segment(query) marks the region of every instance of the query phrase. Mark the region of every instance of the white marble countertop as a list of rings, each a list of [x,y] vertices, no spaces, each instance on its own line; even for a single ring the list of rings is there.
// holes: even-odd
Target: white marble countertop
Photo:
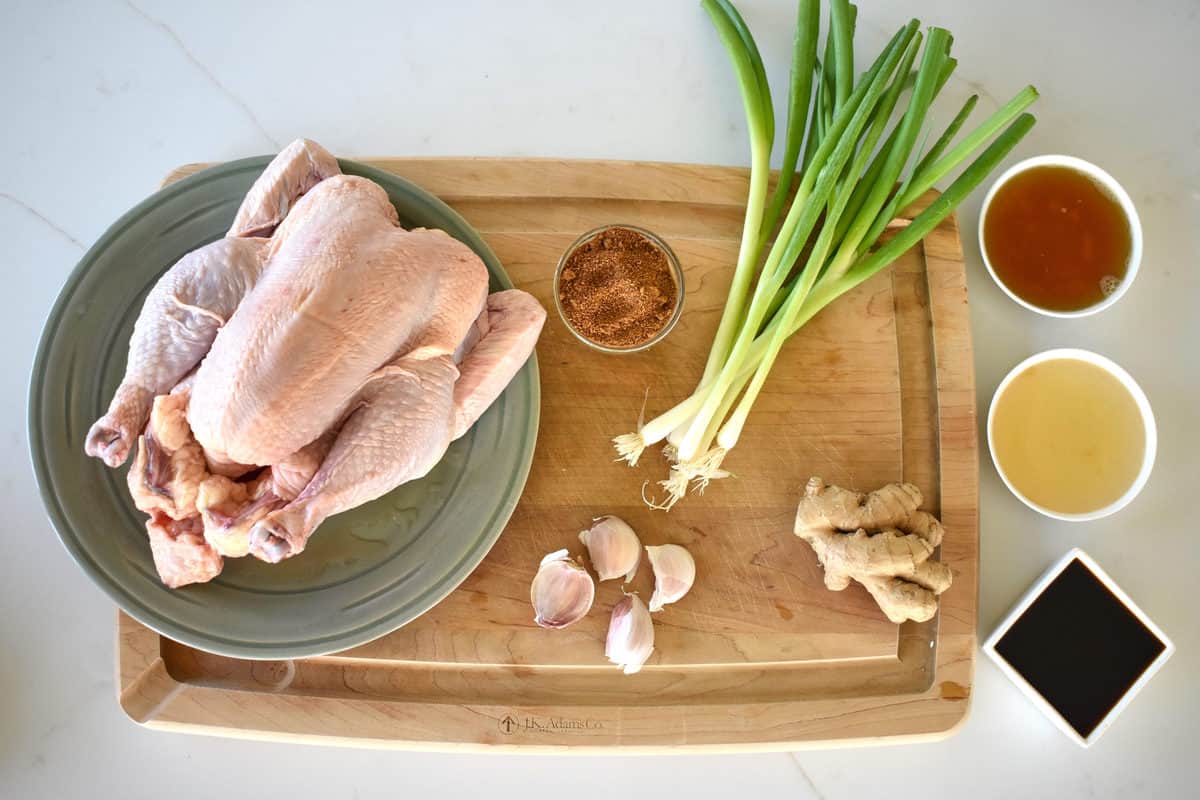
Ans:
[[[874,48],[911,13],[953,30],[960,66],[939,106],[943,115],[975,91],[985,111],[1029,81],[1041,88],[1037,126],[1009,160],[1045,152],[1067,152],[1098,162],[1122,181],[1140,209],[1146,237],[1142,272],[1124,300],[1102,315],[1074,322],[1036,318],[1005,298],[983,272],[974,236],[981,191],[963,206],[981,415],[1003,372],[1032,351],[1060,345],[1094,348],[1126,366],[1148,393],[1160,424],[1160,456],[1149,486],[1129,509],[1105,521],[1077,526],[1038,518],[1005,491],[986,456],[981,468],[982,546],[980,631],[986,634],[1038,573],[1073,545],[1084,546],[1174,639],[1179,651],[1096,746],[1084,752],[1058,732],[985,660],[978,664],[971,717],[959,734],[944,743],[888,748],[700,758],[544,758],[411,754],[250,743],[147,731],[124,719],[113,697],[113,606],[67,557],[45,519],[26,457],[26,382],[37,336],[59,288],[83,250],[178,163],[268,153],[295,136],[311,136],[339,154],[562,156],[748,164],[741,108],[725,55],[694,0],[585,2],[317,3],[53,2],[19,0],[5,4],[0,34],[0,153],[0,240],[8,242],[3,271],[9,290],[0,351],[0,499],[3,558],[0,562],[0,797],[13,798],[225,796],[366,798],[398,796],[534,796],[560,784],[581,800],[629,794],[722,795],[748,790],[765,797],[1178,797],[1194,792],[1198,777],[1200,637],[1196,620],[1200,533],[1192,510],[1200,474],[1200,355],[1200,123],[1195,76],[1200,73],[1200,6],[1193,0],[1148,3],[1021,0],[983,4],[946,0],[860,2],[860,49]],[[794,11],[793,0],[740,0],[782,94]]]

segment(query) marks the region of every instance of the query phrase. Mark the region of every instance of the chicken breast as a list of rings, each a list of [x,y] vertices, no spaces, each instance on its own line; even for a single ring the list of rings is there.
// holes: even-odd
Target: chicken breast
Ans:
[[[422,357],[453,353],[480,313],[487,295],[487,269],[468,247],[437,230],[404,231],[384,190],[368,179],[340,174],[321,182],[299,200],[272,237],[262,277],[218,335],[197,374],[188,415],[190,426],[211,460],[265,466],[285,458],[325,432],[346,413],[353,398],[373,372],[402,352]]]

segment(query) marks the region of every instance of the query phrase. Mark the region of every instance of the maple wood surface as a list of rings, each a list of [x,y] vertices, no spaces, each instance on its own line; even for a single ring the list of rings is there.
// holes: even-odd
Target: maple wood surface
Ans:
[[[641,499],[667,471],[661,455],[649,450],[634,470],[614,462],[609,438],[634,429],[644,399],[652,416],[688,394],[701,371],[724,301],[741,231],[747,172],[738,168],[656,163],[475,158],[361,159],[412,180],[447,201],[482,234],[517,286],[535,294],[550,312],[538,349],[543,407],[534,468],[510,523],[487,558],[459,588],[426,615],[390,635],[344,653],[295,661],[248,661],[209,655],[165,639],[121,613],[118,617],[118,685],[121,705],[132,718],[153,727],[259,738],[439,749],[777,749],[944,736],[966,718],[976,645],[978,546],[978,463],[974,382],[965,277],[956,221],[952,216],[891,267],[828,308],[788,342],[726,467],[736,474],[665,512],[648,510]],[[901,478],[917,484],[948,530],[939,557],[953,568],[954,582],[930,623],[891,625],[860,586],[829,593],[811,549],[790,531],[801,488],[810,475],[865,491]],[[625,677],[602,654],[609,613],[621,590],[615,580],[598,585],[594,609],[581,623],[560,632],[534,626],[528,586],[542,555],[562,547],[582,553],[576,534],[600,514],[617,514],[634,526],[645,544],[678,543],[690,549],[697,563],[697,584],[685,599],[655,616],[656,650],[642,673]],[[622,221],[654,230],[675,251],[685,272],[686,298],[682,320],[665,342],[643,353],[607,356],[580,345],[555,314],[551,281],[559,255],[582,231]],[[631,587],[647,599],[654,580],[645,561]],[[190,164],[167,177],[175,181],[203,166]]]

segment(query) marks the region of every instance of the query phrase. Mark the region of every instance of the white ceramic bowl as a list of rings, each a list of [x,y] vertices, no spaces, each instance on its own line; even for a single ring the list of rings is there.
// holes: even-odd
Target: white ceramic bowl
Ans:
[[[1165,634],[1120,588],[1106,572],[1082,550],[1075,548],[1070,551],[1043,575],[1025,594],[985,642],[982,649],[1002,671],[1059,729],[1083,747],[1090,747],[1103,734],[1149,680],[1175,651],[1175,646]],[[1078,560],[1149,631],[1164,644],[1164,650],[1141,674],[1085,739],[1068,723],[1064,716],[1041,695],[998,651],[999,643],[1012,627],[1045,590],[1072,562]],[[1087,613],[1089,609],[1081,608],[1079,613]]]
[[[1126,292],[1137,274],[1142,256],[1143,240],[1140,220],[1131,198],[1120,184],[1108,173],[1096,165],[1075,157],[1064,155],[1041,155],[1024,160],[1012,166],[995,181],[984,198],[979,220],[978,235],[980,250],[986,267],[994,282],[1015,302],[1037,313],[1052,317],[1073,318],[1088,316],[1099,312],[1115,304]],[[1113,292],[1092,306],[1072,311],[1051,310],[1034,305],[1015,294],[998,276],[989,258],[984,238],[984,227],[990,205],[999,188],[1016,175],[1029,169],[1042,166],[1057,166],[1066,167],[1086,174],[1102,186],[1118,201],[1128,222],[1130,231],[1130,253],[1125,275]]]
[[[987,439],[992,461],[1003,482],[1014,495],[1030,508],[1046,516],[1056,519],[1075,522],[1091,521],[1112,515],[1126,506],[1138,495],[1149,479],[1156,456],[1157,442],[1157,428],[1149,402],[1141,388],[1127,372],[1110,359],[1090,351],[1071,348],[1061,348],[1041,352],[1026,359],[1013,368],[1000,383],[992,397],[987,420]],[[1122,496],[1108,506],[1086,513],[1065,513],[1052,510],[1032,501],[1015,487],[996,456],[994,437],[994,420],[997,401],[1015,378],[1036,364],[1056,359],[1074,359],[1098,366],[1119,380],[1136,402],[1144,426],[1145,446],[1142,465],[1133,483]]]

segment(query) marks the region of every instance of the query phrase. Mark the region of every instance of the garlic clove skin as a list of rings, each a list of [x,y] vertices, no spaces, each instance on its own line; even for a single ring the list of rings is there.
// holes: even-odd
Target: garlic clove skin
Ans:
[[[535,623],[543,628],[556,629],[564,628],[582,619],[590,609],[594,601],[595,585],[591,575],[580,565],[570,558],[567,550],[563,549],[547,555],[543,559],[531,585],[531,600],[535,613]]]
[[[625,583],[631,581],[636,574],[640,560],[641,544],[635,532],[626,522],[614,516],[609,515],[596,518],[591,528],[578,534],[580,541],[587,547],[590,561],[601,581],[625,577]]]
[[[665,605],[677,602],[688,593],[695,581],[695,562],[690,553],[681,546],[673,544],[659,546],[649,546],[645,547],[655,578],[655,589],[650,599],[649,612],[661,611]]]
[[[623,668],[624,674],[634,674],[640,670],[653,651],[654,636],[652,620],[648,609],[638,596],[626,594],[614,607],[606,640],[605,654],[611,662]]]

